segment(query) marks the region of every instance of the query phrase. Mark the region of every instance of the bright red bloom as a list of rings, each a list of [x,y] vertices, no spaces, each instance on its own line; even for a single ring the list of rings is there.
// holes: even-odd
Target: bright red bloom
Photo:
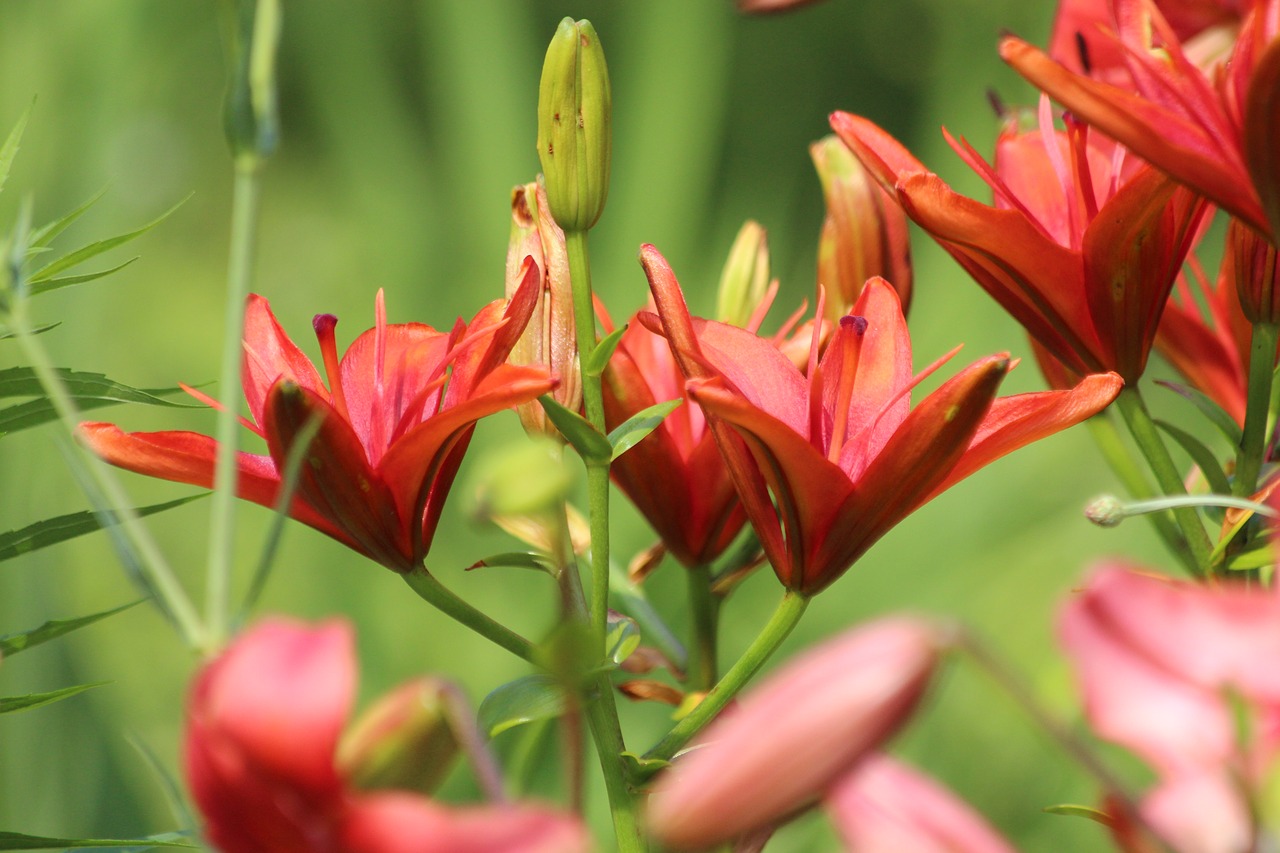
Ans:
[[[1000,54],[1008,64],[1082,120],[1127,146],[1131,151],[1274,239],[1280,227],[1280,90],[1280,0],[1257,0],[1244,20],[1229,60],[1204,71],[1186,55],[1177,32],[1150,0],[1113,0],[1114,37],[1129,75],[1132,90],[1073,72],[1030,44],[1009,35],[1000,42]]]
[[[928,232],[1050,354],[1077,375],[1113,370],[1132,383],[1143,372],[1161,312],[1205,210],[1203,202],[1153,169],[1140,165],[1111,143],[1069,119],[1066,132],[1054,130],[1046,103],[1042,103],[1039,130],[1023,132],[1010,123],[1000,135],[994,168],[963,141],[950,140],[959,154],[995,191],[995,208],[956,194],[888,134],[868,120],[839,111],[831,116],[832,127],[886,187],[894,191],[909,217]]]
[[[339,362],[334,335],[336,317],[317,314],[314,323],[329,384],[281,328],[263,297],[250,296],[245,317],[243,385],[252,419],[243,423],[267,442],[269,455],[238,454],[239,496],[272,508],[278,499],[282,470],[296,436],[312,418],[319,418],[319,430],[308,450],[290,515],[395,571],[406,572],[420,565],[430,546],[445,499],[478,419],[534,398],[556,386],[545,369],[504,364],[538,297],[537,269],[530,264],[523,286],[509,303],[493,302],[466,325],[461,320],[447,333],[418,323],[387,325],[381,291],[377,297],[376,326],[357,337]],[[80,429],[88,445],[109,462],[142,474],[207,487],[212,485],[218,443],[210,437],[190,432],[125,433],[110,423],[84,423]]]
[[[690,317],[673,272],[652,245],[640,251],[664,332],[688,381],[687,392],[708,414],[712,428],[737,433],[743,445],[724,438],[718,441],[746,510],[766,554],[784,586],[810,595],[824,589],[888,530],[929,499],[981,467],[1015,449],[1085,419],[1108,405],[1123,384],[1114,373],[1089,376],[1075,389],[995,399],[996,389],[1011,365],[1007,355],[990,356],[973,364],[911,408],[910,389],[934,368],[913,377],[909,337],[896,293],[883,279],[868,281],[851,315],[842,318],[820,361],[815,339],[806,376],[768,341],[740,328]],[[641,315],[646,324],[658,326],[658,317]]]
[[[588,841],[584,828],[572,818],[532,807],[449,808],[417,795],[396,791],[356,792],[342,776],[334,763],[335,750],[354,697],[356,685],[354,638],[349,625],[335,620],[312,628],[286,619],[261,621],[200,671],[191,688],[184,748],[186,775],[195,801],[206,820],[205,833],[223,853],[543,853],[587,850]]]

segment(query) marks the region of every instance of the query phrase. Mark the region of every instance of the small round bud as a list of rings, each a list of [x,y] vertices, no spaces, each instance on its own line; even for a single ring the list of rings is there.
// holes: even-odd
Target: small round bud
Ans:
[[[602,213],[607,196],[611,156],[611,90],[603,50],[590,21],[565,18],[560,24],[547,50],[539,88],[537,145],[551,211],[557,223],[568,233],[590,230]]]
[[[1109,495],[1105,495],[1094,499],[1087,504],[1084,510],[1085,517],[1093,523],[1099,526],[1108,528],[1117,526],[1130,514],[1125,504],[1116,497]]]

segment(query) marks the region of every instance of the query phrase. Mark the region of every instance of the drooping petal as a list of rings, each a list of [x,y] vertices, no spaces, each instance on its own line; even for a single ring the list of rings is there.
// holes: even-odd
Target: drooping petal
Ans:
[[[872,122],[860,116],[841,111],[830,114],[830,125],[838,135],[891,196],[895,195],[898,182],[914,173],[928,173],[928,169],[891,135]]]
[[[815,800],[860,759],[893,734],[910,715],[927,686],[946,640],[943,630],[931,622],[909,617],[888,617],[850,631],[808,651],[749,692],[736,707],[711,724],[698,741],[702,744],[682,757],[662,776],[650,800],[649,824],[656,838],[681,849],[710,847],[767,824]]]
[[[327,400],[328,392],[319,373],[308,357],[295,345],[277,321],[266,298],[251,293],[247,301],[244,320],[242,383],[249,410],[257,424],[261,427],[264,403],[270,389],[282,376]]]
[[[1011,452],[1083,421],[1104,409],[1113,401],[1123,386],[1123,382],[1116,373],[1087,375],[1074,389],[1068,390],[1030,393],[996,399],[960,460],[929,497],[935,496],[981,468]]]
[[[1280,148],[1280,39],[1275,39],[1263,53],[1254,68],[1247,96],[1244,131],[1244,151],[1249,173],[1263,209],[1271,227],[1270,233],[1275,240],[1280,233],[1280,157],[1276,156]]]
[[[864,853],[1014,853],[1014,848],[975,811],[938,783],[906,765],[882,754],[865,757],[826,796],[826,809],[833,819],[848,850]]]
[[[310,505],[341,528],[363,553],[395,571],[406,571],[417,565],[404,520],[398,513],[392,493],[366,460],[364,450],[354,430],[329,404],[307,390],[283,380],[271,390],[266,401],[264,430],[276,464],[282,470],[298,434],[313,418],[319,422],[319,428],[306,453],[299,477],[298,494]]]

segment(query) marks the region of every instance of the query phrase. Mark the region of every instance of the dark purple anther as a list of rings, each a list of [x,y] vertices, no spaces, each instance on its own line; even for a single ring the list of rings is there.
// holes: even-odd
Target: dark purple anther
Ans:
[[[868,322],[865,317],[854,315],[847,315],[840,318],[840,323],[842,327],[849,328],[851,327],[854,333],[860,337],[864,334],[868,326]]]
[[[328,334],[332,334],[333,330],[336,326],[338,319],[335,315],[329,314],[318,314],[313,317],[313,328],[318,336]]]

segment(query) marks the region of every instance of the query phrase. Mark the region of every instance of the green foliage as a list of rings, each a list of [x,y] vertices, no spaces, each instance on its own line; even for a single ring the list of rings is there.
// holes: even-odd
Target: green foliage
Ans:
[[[64,541],[97,531],[104,526],[104,518],[108,524],[116,524],[114,514],[82,511],[39,521],[17,530],[0,533],[0,561],[11,559]],[[140,516],[150,515],[174,508],[201,498],[205,494],[199,494],[138,508],[133,511]]]
[[[0,636],[0,657],[12,656],[19,652],[64,635],[100,620],[133,607],[140,602],[135,601],[112,609],[73,619],[47,621],[38,627],[27,631]]]
[[[11,832],[0,832],[0,850],[39,850],[95,848],[131,848],[135,850],[146,850],[158,847],[192,848],[199,846],[177,833],[169,833],[141,838],[124,840],[112,839],[94,839],[56,838],[27,835]]]
[[[568,706],[564,688],[556,678],[545,674],[534,674],[516,679],[500,686],[489,693],[481,703],[477,713],[480,729],[492,738],[509,729],[535,721],[557,717],[565,712]]]
[[[52,691],[28,694],[10,697],[0,697],[0,714],[9,713],[31,709],[56,702],[79,694],[91,689],[110,683],[105,681],[90,683],[62,688]]]
[[[609,433],[608,439],[612,447],[611,460],[615,460],[646,437],[661,424],[667,415],[684,402],[682,398],[655,404],[633,415]]]
[[[79,410],[89,410],[127,402],[182,408],[197,408],[197,404],[163,399],[164,396],[179,393],[181,388],[138,389],[112,380],[101,374],[78,371],[63,368],[56,371]],[[0,398],[31,397],[35,399],[0,409],[0,436],[46,423],[57,419],[57,413],[32,369],[27,367],[14,367],[0,371]]]

